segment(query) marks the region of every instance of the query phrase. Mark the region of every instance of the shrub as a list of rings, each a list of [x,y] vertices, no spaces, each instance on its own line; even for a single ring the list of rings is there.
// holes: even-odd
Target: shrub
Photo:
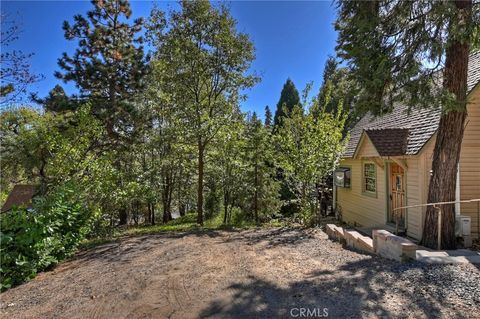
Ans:
[[[87,207],[83,205],[73,185],[65,185],[57,188],[44,197],[36,199],[32,210],[18,208],[3,214],[1,219],[0,240],[1,245],[0,252],[0,281],[2,290],[6,289],[32,278],[40,271],[44,270],[61,260],[71,255],[90,230],[92,223],[92,215]]]

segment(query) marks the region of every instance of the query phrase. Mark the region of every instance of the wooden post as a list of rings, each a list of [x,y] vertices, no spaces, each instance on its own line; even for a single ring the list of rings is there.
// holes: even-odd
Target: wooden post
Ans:
[[[437,235],[437,249],[440,250],[441,248],[441,235],[442,219],[441,221],[442,215],[441,208],[435,205],[434,207],[438,212],[438,218]]]
[[[393,212],[395,213],[394,214],[396,222],[396,235],[400,234],[399,233],[399,211],[401,210],[397,210]]]

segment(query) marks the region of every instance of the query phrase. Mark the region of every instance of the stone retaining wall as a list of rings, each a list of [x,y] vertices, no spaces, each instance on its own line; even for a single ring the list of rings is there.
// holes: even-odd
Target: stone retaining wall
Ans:
[[[401,261],[415,260],[417,245],[405,238],[397,236],[385,230],[374,230],[372,235],[373,239],[363,235],[356,231],[350,230],[345,230],[341,227],[331,224],[326,224],[326,232],[330,239],[336,240],[349,247],[362,251],[370,253],[374,253],[386,258]]]

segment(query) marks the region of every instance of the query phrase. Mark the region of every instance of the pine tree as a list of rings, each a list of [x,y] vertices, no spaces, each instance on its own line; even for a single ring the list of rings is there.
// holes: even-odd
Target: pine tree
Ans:
[[[273,123],[272,114],[272,113],[268,105],[265,108],[265,121],[264,123],[266,128],[270,129]]]
[[[395,103],[399,101],[413,107],[441,107],[443,111],[437,131],[428,196],[428,203],[451,201],[455,200],[456,177],[466,118],[467,73],[469,54],[473,44],[478,43],[480,20],[477,6],[473,6],[472,0],[430,1],[379,1],[361,2],[339,0],[338,4],[340,10],[336,24],[339,35],[337,50],[338,55],[347,61],[361,90],[356,105],[378,115],[392,110]],[[442,244],[443,249],[456,248],[454,229],[455,223],[454,205],[443,205],[442,210]],[[424,224],[422,244],[428,247],[436,247],[437,230],[437,214],[433,206],[428,206]]]
[[[294,84],[292,80],[288,78],[282,89],[281,93],[280,98],[277,104],[277,107],[274,118],[274,126],[277,127],[282,125],[283,118],[289,115],[293,109],[295,105],[300,105],[300,98],[299,93]]]
[[[248,185],[251,185],[248,200],[251,204],[254,219],[256,223],[260,223],[260,218],[273,215],[280,209],[281,203],[279,197],[280,183],[274,180],[275,173],[275,169],[271,164],[273,161],[274,150],[271,139],[271,135],[268,130],[254,112],[247,120],[246,127],[246,157]]]
[[[110,137],[118,138],[122,123],[127,121],[128,117],[133,111],[133,107],[126,102],[132,99],[143,87],[143,78],[147,71],[147,66],[142,45],[143,40],[139,33],[142,28],[143,20],[139,19],[134,20],[132,25],[127,22],[132,13],[129,2],[125,0],[92,0],[93,10],[89,11],[86,18],[81,15],[75,15],[73,26],[66,20],[63,26],[66,40],[78,40],[78,47],[72,57],[64,52],[58,63],[63,72],[56,72],[55,76],[66,82],[73,81],[79,90],[82,98],[87,98],[93,102],[93,112],[104,122]]]
[[[342,104],[343,111],[348,114],[344,129],[347,130],[355,125],[358,120],[365,112],[356,108],[354,103],[355,101],[355,97],[358,93],[358,87],[352,77],[351,70],[347,67],[339,67],[338,62],[335,58],[329,57],[325,64],[322,84],[318,96],[319,104],[325,107],[327,112],[331,112],[336,113],[338,105]]]
[[[62,86],[61,85],[57,85],[49,92],[48,96],[42,99],[36,97],[36,95],[32,95],[32,99],[37,103],[43,105],[46,111],[55,112],[61,112],[74,110],[78,107],[77,102],[74,98],[71,98],[67,96]]]

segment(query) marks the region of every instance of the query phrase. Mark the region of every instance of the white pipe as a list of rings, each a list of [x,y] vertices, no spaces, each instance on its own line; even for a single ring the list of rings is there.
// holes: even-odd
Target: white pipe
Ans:
[[[461,206],[459,200],[460,202],[460,163],[458,163],[457,169],[456,180],[455,199],[456,203],[455,204],[455,215],[458,216],[460,215]]]

